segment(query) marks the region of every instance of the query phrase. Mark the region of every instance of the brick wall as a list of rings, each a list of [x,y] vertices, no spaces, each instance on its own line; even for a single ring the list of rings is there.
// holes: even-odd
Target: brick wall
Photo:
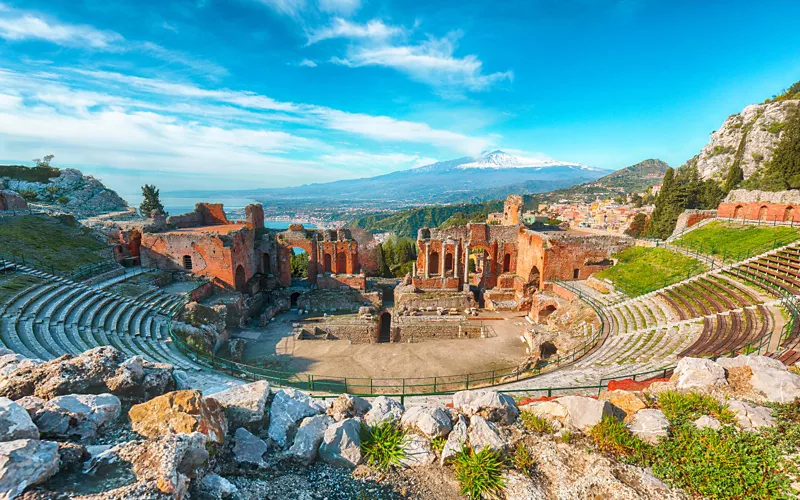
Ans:
[[[718,208],[718,218],[727,218],[753,220],[759,220],[771,222],[776,221],[781,222],[795,221],[800,222],[800,206],[792,204],[784,204],[757,202],[745,203],[730,203],[722,202]]]

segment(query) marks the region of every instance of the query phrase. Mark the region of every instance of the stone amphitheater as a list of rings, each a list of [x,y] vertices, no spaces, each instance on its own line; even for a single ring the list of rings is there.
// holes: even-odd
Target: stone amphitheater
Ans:
[[[800,293],[800,244],[795,243],[691,278],[636,298],[628,298],[620,292],[600,293],[584,281],[561,283],[593,306],[604,320],[599,344],[575,362],[526,380],[496,385],[498,389],[521,392],[528,388],[533,394],[549,388],[565,388],[600,385],[610,380],[638,374],[637,378],[662,376],[682,357],[709,357],[744,352],[766,353],[790,365],[800,360],[798,331],[800,325],[787,323],[791,317],[787,308],[790,298]],[[0,306],[0,339],[5,347],[26,357],[44,360],[54,359],[66,353],[75,355],[97,346],[112,346],[130,356],[140,356],[153,362],[172,364],[198,387],[208,390],[238,383],[235,379],[217,372],[198,358],[181,351],[169,334],[170,314],[186,299],[154,288],[136,297],[125,297],[113,292],[114,286],[149,270],[141,267],[123,272],[119,269],[83,282],[78,282],[26,266],[2,261],[0,271],[27,274],[36,282]]]

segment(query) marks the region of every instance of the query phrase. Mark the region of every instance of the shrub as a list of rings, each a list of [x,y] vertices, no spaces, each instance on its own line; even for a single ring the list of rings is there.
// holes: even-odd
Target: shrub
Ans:
[[[526,446],[521,441],[516,446],[514,455],[512,458],[514,468],[523,474],[528,477],[532,477],[536,464],[535,460]]]
[[[28,202],[34,202],[38,200],[38,194],[33,190],[21,190],[17,192],[20,196]]]
[[[431,448],[435,451],[441,453],[446,443],[447,439],[443,437],[438,437],[431,440]]]
[[[673,391],[666,391],[658,395],[658,403],[667,419],[675,422],[692,421],[704,415],[709,415],[724,423],[733,423],[734,419],[734,415],[727,407],[727,405],[721,403],[712,397],[695,393],[681,393]]]
[[[56,199],[57,204],[58,203],[64,205],[66,205],[70,200],[68,196],[61,196]]]
[[[361,450],[367,463],[385,471],[400,465],[400,461],[406,456],[403,447],[406,440],[406,432],[391,420],[386,420],[370,428],[362,423],[361,432]]]
[[[520,417],[523,427],[528,430],[541,434],[552,433],[552,427],[548,421],[529,412],[521,412]]]
[[[786,474],[790,469],[790,464],[782,456],[782,451],[764,434],[737,431],[732,427],[725,427],[718,431],[711,429],[698,430],[690,421],[673,427],[673,438],[661,441],[652,451],[651,464],[655,474],[688,491],[694,496],[719,499],[728,498],[788,498],[789,482]]]
[[[627,428],[624,423],[613,417],[608,416],[604,416],[600,423],[596,425],[591,429],[590,436],[600,451],[618,458],[629,458],[635,461],[644,459],[647,453],[649,447],[646,443],[631,433]]]
[[[455,458],[455,474],[460,486],[460,494],[470,499],[500,499],[505,485],[502,475],[504,468],[504,462],[500,454],[487,447],[477,453],[465,446]]]
[[[42,166],[30,167],[19,165],[0,165],[0,177],[7,177],[14,179],[31,182],[47,183],[52,178],[56,177],[61,173],[58,168],[47,166]]]
[[[569,430],[563,430],[561,436],[561,440],[563,443],[568,444],[572,441],[572,432]]]
[[[759,163],[764,159],[764,155],[762,153],[758,152],[753,152],[751,155],[752,159],[756,162]]]

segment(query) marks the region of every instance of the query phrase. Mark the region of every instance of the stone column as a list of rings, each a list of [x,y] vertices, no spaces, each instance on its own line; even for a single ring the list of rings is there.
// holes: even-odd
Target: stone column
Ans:
[[[460,241],[456,241],[455,244],[453,264],[453,276],[458,279],[458,271],[459,257],[460,257],[459,253]]]
[[[429,262],[430,256],[430,243],[426,241],[425,246],[425,277],[426,279],[430,277],[429,264],[431,263]]]
[[[465,257],[464,264],[464,284],[467,285],[469,284],[469,266],[470,254],[469,243],[465,241],[464,259]]]
[[[440,276],[443,277],[445,276],[445,267],[444,269],[446,250],[446,242],[442,241],[442,247],[440,255],[440,263],[439,268],[440,272]]]

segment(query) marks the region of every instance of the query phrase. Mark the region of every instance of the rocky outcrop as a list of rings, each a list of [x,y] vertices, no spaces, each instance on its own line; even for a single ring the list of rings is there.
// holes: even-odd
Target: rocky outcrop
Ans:
[[[738,160],[746,179],[773,157],[771,153],[780,140],[782,125],[787,119],[787,114],[791,107],[800,105],[800,100],[786,100],[764,104],[756,104],[748,106],[740,113],[729,116],[718,130],[712,133],[708,143],[696,158],[696,165],[701,176],[705,179],[711,178],[724,179],[731,164]]]
[[[42,483],[57,473],[59,469],[59,458],[58,447],[57,443],[28,439],[21,439],[12,441],[0,442],[0,500],[11,499],[22,493],[27,487]]]
[[[678,390],[701,390],[708,391],[718,386],[727,385],[726,374],[724,369],[713,361],[708,359],[692,358],[683,358],[678,362],[670,381],[675,383]]]
[[[214,399],[223,407],[229,428],[235,429],[243,427],[253,430],[268,422],[268,414],[266,410],[267,401],[270,395],[270,384],[266,381],[258,381],[253,383],[237,386],[227,390],[213,394],[209,397]]]
[[[227,425],[222,409],[217,401],[211,398],[203,398],[202,392],[194,390],[185,390],[168,393],[141,404],[134,405],[129,412],[132,427],[134,431],[145,437],[154,438],[167,434],[200,432],[205,435],[211,443],[220,444],[224,442],[227,431]]]
[[[89,175],[84,175],[79,170],[71,169],[62,169],[57,177],[52,178],[47,182],[30,182],[7,177],[0,178],[0,184],[5,183],[8,189],[15,191],[29,191],[35,193],[37,202],[49,204],[56,204],[72,210],[87,213],[99,213],[123,210],[128,205],[117,193],[103,185],[101,181]]]
[[[17,192],[10,190],[0,189],[0,211],[9,210],[24,210],[28,208],[27,202]]]
[[[605,417],[620,417],[619,412],[607,401],[578,396],[564,396],[553,401],[532,403],[523,407],[523,411],[528,411],[552,424],[556,430],[563,428],[588,434],[593,426],[597,425]]]
[[[749,367],[750,375],[747,381],[752,389],[772,403],[788,403],[800,397],[800,376],[790,372],[787,367],[778,360],[764,356],[749,356],[741,355],[735,358],[718,358],[717,364],[727,370],[744,367]]]
[[[95,436],[99,430],[112,423],[120,416],[121,408],[121,402],[116,396],[109,394],[99,395],[67,395],[57,397],[43,403],[33,414],[33,420],[44,438],[57,439],[71,439],[84,440]]]
[[[7,398],[0,398],[0,441],[12,441],[22,439],[39,439],[39,431],[28,413],[24,408]]]

